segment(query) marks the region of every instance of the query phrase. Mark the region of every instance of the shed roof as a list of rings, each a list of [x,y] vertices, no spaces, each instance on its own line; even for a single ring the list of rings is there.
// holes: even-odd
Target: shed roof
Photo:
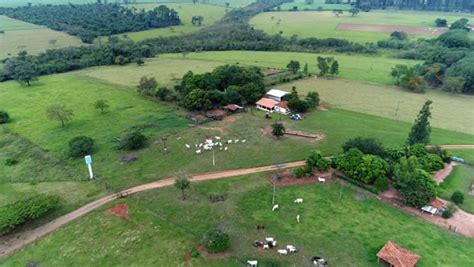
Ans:
[[[244,108],[240,106],[235,104],[231,104],[227,105],[223,108],[231,111],[235,111],[239,109],[243,109]]]
[[[441,209],[441,208],[445,207],[445,203],[442,201],[436,198],[434,199],[430,202],[430,204],[431,206],[437,208],[437,209]]]
[[[279,103],[278,102],[277,106],[284,109],[288,109],[288,101],[283,101]]]
[[[279,102],[272,99],[266,98],[262,98],[255,104],[271,109],[273,109],[275,105],[277,105]]]
[[[395,267],[411,267],[415,266],[418,261],[421,257],[412,252],[405,249],[396,244],[389,240],[382,249],[377,253],[377,257],[391,264]]]
[[[272,96],[280,98],[284,96],[289,94],[288,92],[276,89],[272,89],[265,94],[271,96]]]

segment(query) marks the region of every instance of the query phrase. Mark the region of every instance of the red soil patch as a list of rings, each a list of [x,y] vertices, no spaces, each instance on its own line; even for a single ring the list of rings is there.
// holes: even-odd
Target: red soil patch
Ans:
[[[126,203],[120,203],[122,204],[118,204],[109,209],[105,212],[107,215],[120,217],[121,218],[128,218],[128,213],[129,215],[128,208],[128,204]]]
[[[207,248],[206,248],[199,243],[196,243],[195,246],[196,249],[200,252],[201,256],[202,256],[209,259],[224,259],[229,257],[230,255],[231,254],[227,252],[217,253],[212,253],[207,250]]]
[[[410,26],[396,25],[389,25],[367,24],[338,23],[337,30],[344,31],[353,31],[374,32],[378,32],[391,33],[395,31],[401,31],[406,33],[410,35],[428,35],[437,36],[447,31],[449,28],[425,27]]]
[[[323,103],[319,105],[316,107],[317,110],[322,111],[328,111],[329,107],[329,105],[325,103]]]
[[[184,261],[186,262],[190,261],[192,257],[192,253],[190,252],[186,253],[183,257]]]
[[[318,183],[318,177],[321,177],[326,179],[326,184],[328,181],[329,183],[332,178],[333,171],[334,170],[330,169],[326,172],[315,172],[313,176],[307,177],[297,178],[293,177],[291,172],[290,170],[286,170],[282,171],[281,175],[284,176],[280,179],[277,179],[276,184],[279,187],[293,185],[302,185],[309,184]],[[276,173],[271,173],[266,175],[266,179],[267,178],[269,182],[273,183],[273,178],[275,174]]]
[[[449,176],[449,175],[452,171],[454,166],[458,165],[459,164],[453,161],[449,164],[445,164],[445,168],[438,171],[433,174],[433,177],[435,181],[439,184],[444,181],[445,178]]]

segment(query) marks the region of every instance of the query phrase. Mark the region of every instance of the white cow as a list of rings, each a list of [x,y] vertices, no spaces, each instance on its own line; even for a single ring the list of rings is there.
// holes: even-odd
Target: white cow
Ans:
[[[271,243],[275,241],[276,240],[272,237],[266,237],[265,240],[267,243]]]
[[[277,252],[281,255],[287,255],[288,253],[289,252],[285,249],[278,249]]]
[[[265,244],[263,245],[263,249],[266,249],[264,250],[269,249],[269,245],[268,244]]]
[[[196,154],[199,154],[203,151],[200,150],[196,150]]]
[[[245,143],[246,142],[245,138],[243,141],[242,139],[242,143]]]
[[[303,198],[298,198],[294,200],[294,203],[299,204],[303,203]]]
[[[248,260],[247,262],[247,266],[252,267],[257,267],[258,263],[258,261],[256,260]]]
[[[189,149],[191,148],[191,146],[187,144],[185,144],[186,148]]]
[[[318,177],[319,184],[320,183],[325,183],[326,181],[326,179],[321,177]]]
[[[272,211],[274,211],[278,209],[280,207],[278,206],[280,205],[276,204],[272,207]]]
[[[298,216],[296,218],[298,223],[300,223],[300,215],[296,215]]]
[[[228,140],[227,143],[230,144],[234,141],[232,140]]]
[[[203,145],[201,142],[198,146],[201,148]]]
[[[239,141],[239,139],[235,139],[234,142],[234,143],[238,143]]]
[[[215,136],[216,141],[217,140],[221,140],[221,137],[219,136]]]
[[[291,245],[287,245],[286,248],[289,253],[293,253],[297,252],[297,248],[295,246]]]
[[[228,149],[227,145],[224,149],[226,152]]]

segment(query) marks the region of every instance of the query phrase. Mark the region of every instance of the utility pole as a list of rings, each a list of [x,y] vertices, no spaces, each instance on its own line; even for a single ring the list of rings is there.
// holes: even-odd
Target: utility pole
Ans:
[[[212,158],[213,166],[215,166],[215,152],[214,151],[216,150],[212,149]]]
[[[276,186],[276,175],[274,175],[273,178],[273,191],[272,202],[272,206],[276,205],[275,204],[275,200]]]

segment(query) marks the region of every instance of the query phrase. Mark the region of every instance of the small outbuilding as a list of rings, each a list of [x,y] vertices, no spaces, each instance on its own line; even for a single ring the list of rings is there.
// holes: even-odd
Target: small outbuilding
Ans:
[[[388,241],[381,250],[377,253],[378,261],[385,266],[394,267],[415,267],[418,261],[421,257],[414,253],[396,244],[391,241]]]
[[[279,102],[275,100],[267,98],[262,98],[256,103],[256,107],[261,110],[269,112],[273,112],[275,107]]]
[[[274,111],[282,114],[286,115],[290,113],[290,109],[288,107],[288,102],[286,101],[281,101],[274,107]]]
[[[229,113],[238,113],[242,111],[243,111],[243,107],[240,106],[235,104],[230,104],[223,107],[223,109]]]
[[[290,94],[288,92],[276,89],[271,89],[265,94],[264,98],[272,99],[279,102],[283,101],[283,97]]]

